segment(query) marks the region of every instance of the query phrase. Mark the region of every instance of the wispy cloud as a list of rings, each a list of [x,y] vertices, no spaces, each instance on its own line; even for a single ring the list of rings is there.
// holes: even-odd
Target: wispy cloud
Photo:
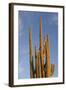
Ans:
[[[19,72],[18,76],[19,75],[18,77],[19,79],[23,77],[24,79],[25,74],[24,76],[25,72],[23,64],[19,63],[19,69],[18,67],[19,71],[17,72]]]
[[[19,17],[19,23],[18,21],[19,31],[19,36],[22,36],[20,35],[24,36],[25,32],[24,34],[23,26],[23,22],[22,17]]]
[[[53,24],[58,25],[58,15],[53,15],[51,18],[50,24]]]

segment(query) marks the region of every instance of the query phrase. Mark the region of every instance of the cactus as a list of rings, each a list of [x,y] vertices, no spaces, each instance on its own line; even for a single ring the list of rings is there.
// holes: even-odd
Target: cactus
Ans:
[[[42,17],[40,17],[40,43],[39,48],[40,46],[39,51],[36,50],[36,46],[35,49],[35,63],[33,64],[33,58],[34,60],[33,55],[32,41],[32,33],[30,29],[29,33],[29,44],[30,58],[30,78],[44,78],[53,76],[54,72],[55,65],[50,63],[50,45],[48,36],[47,34],[47,38],[45,38],[44,42],[42,39]],[[46,56],[46,61],[44,64],[44,59]],[[34,70],[34,65],[35,64],[36,65]]]

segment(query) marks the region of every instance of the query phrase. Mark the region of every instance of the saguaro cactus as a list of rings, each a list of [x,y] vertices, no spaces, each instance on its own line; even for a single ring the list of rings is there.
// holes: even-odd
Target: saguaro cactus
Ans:
[[[30,78],[33,78],[33,59],[31,58],[33,58],[32,45],[32,34],[31,29],[30,27],[29,34],[29,45],[30,57]]]
[[[55,65],[53,64],[51,64],[50,59],[50,45],[48,35],[47,38],[46,37],[44,41],[43,42],[42,35],[42,17],[40,17],[40,38],[39,36],[40,40],[39,42],[40,42],[39,46],[39,50],[37,51],[35,46],[35,63],[33,64],[33,55],[32,42],[32,33],[30,29],[29,34],[29,44],[30,58],[30,78],[42,78],[49,77],[53,76],[54,72],[54,69]],[[44,62],[44,60],[46,57],[46,62]],[[34,65],[35,64],[35,68],[34,70]]]

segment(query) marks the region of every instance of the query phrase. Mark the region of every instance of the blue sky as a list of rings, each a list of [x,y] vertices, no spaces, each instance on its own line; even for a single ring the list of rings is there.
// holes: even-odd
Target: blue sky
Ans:
[[[58,13],[46,12],[36,12],[32,11],[34,12],[30,11],[19,11],[18,16],[18,39],[19,43],[18,41],[19,56],[18,61],[19,59],[18,72],[18,77],[19,79],[30,78],[30,64],[29,60],[30,62],[29,55],[29,29],[31,26],[32,30],[32,37],[33,49],[35,49],[35,44],[37,47],[38,50],[39,48],[39,39],[40,23],[40,16],[42,16],[42,32],[43,38],[47,36],[47,35],[49,36],[50,52],[50,59],[51,63],[55,64],[55,70],[54,75],[55,77],[58,76]]]

